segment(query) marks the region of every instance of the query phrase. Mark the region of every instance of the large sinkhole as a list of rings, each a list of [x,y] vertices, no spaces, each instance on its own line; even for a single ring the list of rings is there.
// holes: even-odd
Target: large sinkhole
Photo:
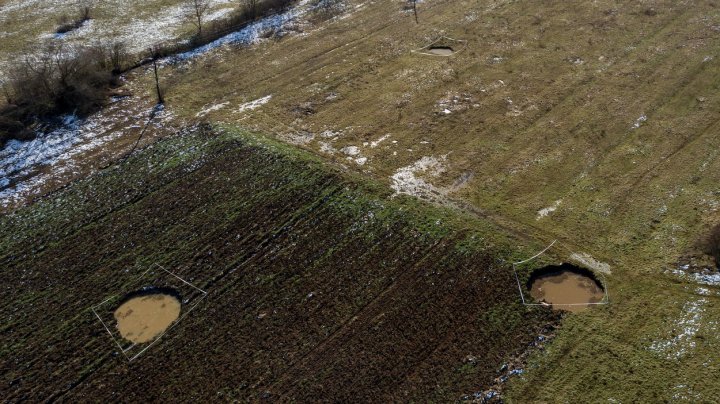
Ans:
[[[174,289],[150,287],[131,293],[124,297],[114,313],[120,335],[125,339],[135,343],[145,343],[154,340],[173,324],[179,317],[181,310],[181,297]]]
[[[596,303],[601,302],[605,296],[604,287],[592,271],[571,264],[563,263],[564,264],[547,266],[534,271],[526,285],[531,295],[536,301],[550,305],[555,309],[576,312],[584,310]]]

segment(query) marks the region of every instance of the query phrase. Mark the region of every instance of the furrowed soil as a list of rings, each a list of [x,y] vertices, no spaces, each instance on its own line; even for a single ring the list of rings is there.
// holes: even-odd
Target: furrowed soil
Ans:
[[[212,134],[200,131],[166,138],[120,164],[114,165],[33,205],[0,218],[0,295],[2,378],[0,393],[5,400],[112,400],[135,401],[180,397],[202,400],[255,400],[267,398],[289,401],[393,401],[457,399],[490,386],[503,363],[523,351],[538,335],[558,320],[554,312],[520,306],[511,269],[499,259],[511,259],[507,252],[514,243],[487,223],[401,197],[391,199],[382,186],[327,168],[314,158],[279,144],[236,133]],[[151,264],[158,263],[209,293],[206,298],[139,358],[128,363],[89,308],[124,289]]]

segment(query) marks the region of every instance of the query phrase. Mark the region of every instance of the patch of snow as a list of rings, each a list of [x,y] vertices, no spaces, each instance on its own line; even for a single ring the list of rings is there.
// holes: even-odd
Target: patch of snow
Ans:
[[[673,324],[673,328],[670,333],[671,337],[653,342],[648,348],[652,351],[661,354],[669,360],[674,359],[679,359],[695,348],[696,344],[695,337],[701,328],[703,315],[705,311],[705,306],[707,302],[707,298],[701,298],[697,300],[686,302],[682,309],[682,316]]]
[[[446,115],[468,109],[470,105],[475,102],[474,98],[470,94],[449,92],[441,99],[436,104],[438,113]]]
[[[348,146],[341,148],[340,151],[349,156],[356,156],[360,154],[360,149],[356,146]]]
[[[203,117],[210,113],[211,112],[219,110],[223,108],[229,104],[229,102],[222,102],[224,103],[215,104],[205,108],[196,114],[196,117]]]
[[[168,62],[175,63],[189,60],[213,50],[226,45],[246,45],[256,43],[260,40],[263,34],[267,32],[279,32],[290,22],[305,14],[307,11],[306,6],[308,1],[306,0],[286,11],[278,14],[268,16],[251,23],[240,29],[205,45],[177,55],[169,57]]]
[[[556,200],[553,204],[552,206],[544,208],[538,211],[537,214],[536,220],[540,220],[542,218],[546,217],[557,210],[562,202],[562,200]]]
[[[424,156],[412,164],[398,169],[391,177],[391,187],[395,192],[395,194],[406,194],[421,197],[431,197],[432,194],[442,194],[439,189],[418,176],[419,173],[424,173],[430,177],[436,177],[446,170],[444,163],[446,156],[443,156],[439,159],[432,156]]]
[[[320,146],[320,151],[324,153],[331,154],[331,155],[336,153],[338,151],[333,146],[326,142],[319,142]]]
[[[78,158],[85,153],[100,149],[113,140],[125,134],[127,129],[134,127],[138,117],[145,121],[154,107],[144,111],[123,108],[121,101],[108,107],[108,113],[100,113],[82,121],[71,115],[65,116],[60,127],[48,132],[39,132],[34,139],[28,141],[10,140],[0,152],[0,178],[4,179],[0,184],[0,208],[5,208],[18,202],[37,191],[44,185],[56,179],[71,176],[79,171]],[[162,125],[168,114],[160,110],[156,116],[153,125]]]
[[[337,132],[330,130],[324,130],[320,135],[321,137],[326,138],[335,138],[341,135],[342,133],[342,131],[337,131]]]
[[[362,155],[358,146],[347,146],[340,149],[341,152],[347,156],[346,159],[354,162],[358,165],[363,165],[367,162],[368,158]]]
[[[387,134],[374,141],[371,141],[369,145],[370,148],[375,148],[379,145],[384,141],[388,139],[391,135],[389,134]]]
[[[245,111],[252,110],[256,109],[270,101],[273,95],[267,95],[267,96],[239,105],[239,108],[235,111],[241,113]]]
[[[641,116],[636,119],[631,128],[632,129],[636,129],[640,127],[643,123],[647,121],[647,116],[644,114],[641,115]]]
[[[673,387],[673,394],[672,398],[676,401],[691,402],[702,402],[702,397],[699,393],[695,392],[692,388],[685,384],[679,384]]]
[[[670,272],[679,277],[685,279],[689,279],[699,284],[711,286],[720,286],[720,273],[689,273],[684,271],[680,269],[674,269],[670,271]]]
[[[300,132],[284,134],[280,134],[280,137],[292,144],[299,145],[304,145],[311,142],[315,137],[314,133],[304,131],[300,131]]]

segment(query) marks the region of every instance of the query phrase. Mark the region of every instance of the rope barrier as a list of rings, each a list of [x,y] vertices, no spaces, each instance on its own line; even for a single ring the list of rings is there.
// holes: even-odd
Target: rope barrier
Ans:
[[[415,53],[429,56],[448,57],[456,54],[460,52],[466,48],[468,41],[466,40],[461,40],[448,37],[443,35],[438,38],[427,45],[417,49],[411,51],[411,53]],[[427,49],[431,47],[439,42],[444,39],[463,44],[462,48],[458,50],[452,50],[452,53],[445,55],[438,54],[425,51]]]
[[[90,308],[93,313],[98,319],[106,330],[110,335],[113,341],[118,347],[123,356],[130,362],[136,359],[142,354],[155,344],[169,331],[174,327],[183,319],[207,296],[207,292],[169,271],[157,263],[154,263],[134,280],[137,281],[141,279],[149,272],[156,267],[198,291],[202,294],[199,298],[195,299],[193,304],[176,320],[150,343],[133,356],[128,356],[128,352],[138,345],[134,343],[127,348],[123,348],[119,341],[95,309],[118,297],[118,295],[114,295],[106,299],[102,302]]]
[[[546,252],[557,243],[562,247],[569,252],[571,256],[576,253],[563,244],[556,239],[541,251],[527,259],[512,263],[513,272],[515,277],[522,304],[526,306],[577,306],[600,305],[605,305],[609,304],[609,298],[607,285],[607,281],[603,273],[598,274],[602,279],[601,283],[604,293],[603,299],[599,302],[577,303],[549,304],[551,303],[529,303],[525,300],[524,295],[517,271],[516,266],[529,262],[537,258]],[[592,274],[598,275],[594,270]]]

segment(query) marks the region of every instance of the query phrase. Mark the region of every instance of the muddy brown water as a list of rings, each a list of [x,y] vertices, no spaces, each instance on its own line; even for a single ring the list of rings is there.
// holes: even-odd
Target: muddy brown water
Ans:
[[[593,277],[589,271],[565,264],[566,265],[545,268],[539,271],[538,275],[534,275],[530,281],[530,293],[536,301],[548,303],[555,309],[564,310],[574,312],[582,311],[593,306],[586,303],[598,303],[604,298],[604,291],[598,281]]]
[[[115,310],[114,315],[117,322],[117,328],[123,338],[135,343],[145,343],[153,340],[170,326],[174,321],[178,319],[181,309],[181,303],[176,297],[169,294],[161,293],[155,293],[155,294],[143,295],[131,298],[123,303]]]
[[[452,48],[451,47],[443,46],[437,46],[435,47],[430,47],[428,50],[430,53],[443,56],[448,56],[453,54],[454,52]]]

